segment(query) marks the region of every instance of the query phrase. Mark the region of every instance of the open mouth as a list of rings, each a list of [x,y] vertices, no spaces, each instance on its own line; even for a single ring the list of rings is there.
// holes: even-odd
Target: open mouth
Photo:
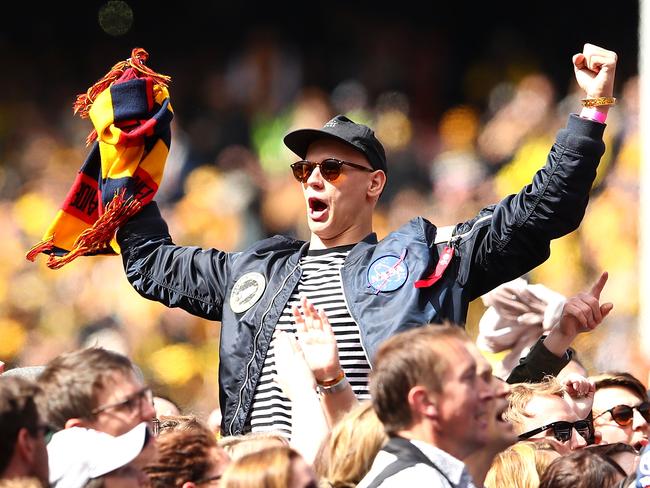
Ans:
[[[645,438],[633,444],[633,447],[639,452],[646,446],[650,443],[650,441],[646,438]]]
[[[312,220],[319,221],[327,219],[328,204],[324,201],[314,197],[310,197],[308,200],[309,216]]]

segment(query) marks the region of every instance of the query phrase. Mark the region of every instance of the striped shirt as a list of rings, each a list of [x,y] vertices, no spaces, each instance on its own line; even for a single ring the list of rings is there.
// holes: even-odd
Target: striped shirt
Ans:
[[[345,301],[341,284],[340,270],[352,246],[342,246],[336,248],[310,251],[301,260],[302,275],[287,304],[276,326],[267,354],[253,400],[249,427],[253,432],[270,431],[278,431],[290,439],[291,433],[291,403],[272,378],[276,373],[274,348],[275,338],[278,331],[285,331],[296,333],[291,311],[294,305],[299,306],[302,294],[318,309],[323,309],[328,317],[336,338],[341,366],[359,400],[370,399],[368,388],[368,377],[370,367],[361,343],[359,327],[351,317]]]

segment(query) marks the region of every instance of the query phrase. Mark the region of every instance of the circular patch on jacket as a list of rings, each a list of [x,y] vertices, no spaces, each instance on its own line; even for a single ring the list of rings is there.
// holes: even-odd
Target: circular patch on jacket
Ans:
[[[230,308],[236,313],[240,313],[244,312],[253,306],[263,294],[266,285],[264,276],[258,272],[248,272],[238,279],[233,287],[230,298]]]
[[[408,277],[408,269],[403,258],[395,255],[388,255],[377,258],[368,269],[367,277],[368,281],[368,286],[373,288],[377,292],[385,292],[394,291],[401,287],[406,281]]]

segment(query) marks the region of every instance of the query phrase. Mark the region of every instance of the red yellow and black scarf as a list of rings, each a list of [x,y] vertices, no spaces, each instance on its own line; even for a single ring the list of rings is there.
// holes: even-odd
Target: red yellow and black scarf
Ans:
[[[155,73],[145,65],[148,55],[144,49],[135,48],[129,59],[118,63],[84,94],[78,96],[74,106],[75,114],[79,113],[82,118],[90,118],[94,127],[87,140],[92,147],[61,207],[41,241],[28,252],[27,259],[34,261],[39,253],[49,254],[47,266],[55,270],[80,256],[102,254],[119,254],[119,247],[114,239],[117,228],[153,198],[160,184],[171,141],[170,125],[173,115],[168,90],[169,77]]]

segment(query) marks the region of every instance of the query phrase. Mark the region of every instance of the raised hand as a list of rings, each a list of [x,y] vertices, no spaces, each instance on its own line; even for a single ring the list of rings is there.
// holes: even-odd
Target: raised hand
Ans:
[[[603,272],[600,277],[590,290],[569,298],[565,304],[559,322],[553,326],[543,343],[549,351],[558,356],[564,355],[567,349],[579,333],[592,330],[598,326],[613,308],[613,303],[600,304],[600,296],[608,278],[608,272]]]
[[[274,341],[275,363],[277,373],[274,379],[289,399],[295,401],[300,397],[314,393],[316,383],[313,374],[295,337],[291,334],[287,332],[277,332]]]
[[[571,406],[580,419],[585,419],[591,410],[595,393],[595,384],[587,378],[576,373],[571,373],[564,377],[561,381],[565,389],[565,399]]]
[[[591,98],[604,97],[611,97],[613,93],[614,80],[617,61],[617,55],[616,53],[591,44],[585,44],[582,53],[575,54],[573,57],[573,62],[576,79],[579,85],[585,92],[587,97]]]
[[[608,273],[604,271],[588,293],[583,292],[568,299],[564,306],[558,327],[564,335],[574,337],[579,333],[592,330],[598,326],[613,308],[613,304],[609,302],[601,305],[599,302],[601,293],[608,279]]]
[[[305,358],[317,381],[322,383],[337,377],[341,371],[336,340],[332,328],[324,311],[318,311],[303,295],[300,308],[294,306],[292,311],[299,343]]]

